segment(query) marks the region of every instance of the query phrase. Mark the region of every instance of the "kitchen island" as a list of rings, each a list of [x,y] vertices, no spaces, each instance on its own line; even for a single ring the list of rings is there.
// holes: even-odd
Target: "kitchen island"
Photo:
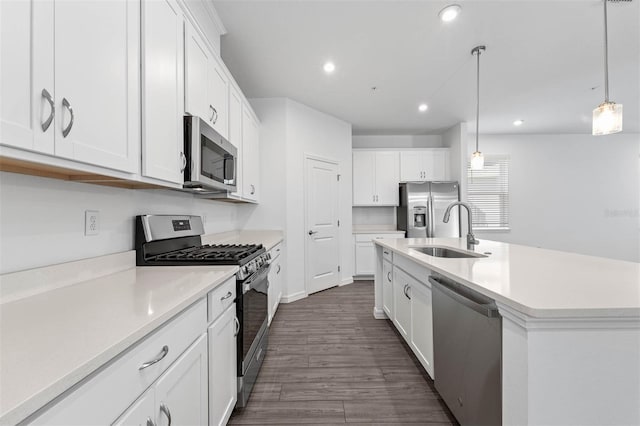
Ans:
[[[431,328],[429,276],[435,272],[496,301],[502,319],[502,424],[559,424],[601,425],[640,424],[640,293],[640,264],[484,240],[475,247],[475,253],[486,257],[458,258],[443,258],[430,256],[415,249],[426,246],[448,247],[466,252],[466,239],[422,238],[418,239],[376,239],[375,318],[386,318],[391,312],[397,328],[409,322],[401,317],[411,310],[429,311],[427,316],[423,311],[415,327]],[[416,279],[428,293],[429,297],[413,297],[424,302],[394,309],[393,303],[401,303],[402,293],[392,289],[397,271]],[[423,344],[408,329],[405,337],[427,371],[437,380],[437,358],[433,363],[433,341]],[[424,335],[432,336],[429,328]]]

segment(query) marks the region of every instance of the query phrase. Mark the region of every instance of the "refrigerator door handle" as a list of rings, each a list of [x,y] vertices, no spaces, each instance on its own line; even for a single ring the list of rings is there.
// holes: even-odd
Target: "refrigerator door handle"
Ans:
[[[435,228],[434,224],[433,201],[433,197],[431,193],[429,193],[427,200],[427,237],[433,238],[434,236],[434,228]]]

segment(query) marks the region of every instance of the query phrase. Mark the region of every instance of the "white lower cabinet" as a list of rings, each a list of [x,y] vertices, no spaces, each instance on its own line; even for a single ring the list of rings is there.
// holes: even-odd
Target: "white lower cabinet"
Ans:
[[[155,421],[153,415],[155,411],[155,388],[151,388],[142,395],[142,396],[135,401],[133,405],[114,422],[112,426],[150,426],[155,425]]]
[[[78,387],[49,405],[42,408],[39,413],[23,423],[33,425],[79,425],[98,424],[156,426],[183,425],[226,425],[237,400],[237,373],[236,340],[239,324],[236,318],[235,291],[235,275],[209,292],[206,298],[201,299],[135,344],[101,371],[86,380]]]
[[[269,283],[268,294],[268,323],[270,324],[277,310],[282,294],[282,280],[283,275],[281,259],[279,255],[280,245],[270,251],[272,256],[271,267],[268,278]],[[278,250],[278,255],[274,254],[276,249]]]
[[[382,277],[382,285],[383,307],[384,311],[391,320],[394,312],[393,307],[393,270],[392,263],[387,260],[383,260]]]
[[[411,330],[411,316],[410,281],[410,277],[400,269],[395,268],[393,272],[393,289],[394,309],[393,322],[398,330],[404,338],[408,341]]]
[[[418,280],[401,269],[397,265],[393,265],[393,281],[392,285],[393,291],[392,295],[387,296],[385,289],[388,285],[386,275],[382,277],[383,295],[383,307],[400,333],[405,339],[422,365],[431,377],[434,378],[433,347],[433,326],[431,289],[429,285]],[[393,297],[393,313],[389,313],[386,306],[389,297]],[[428,278],[429,271],[425,269],[420,274],[426,282]],[[384,266],[390,262],[383,260],[383,273],[389,266]]]
[[[362,275],[366,276],[375,274],[375,253],[373,241],[374,239],[397,238],[404,238],[404,232],[400,231],[396,233],[372,234],[355,234],[354,238],[355,260],[355,270],[357,276]]]
[[[225,425],[230,417],[237,400],[237,383],[236,334],[238,330],[236,316],[236,306],[234,302],[208,329],[209,345],[209,425]],[[206,421],[202,423],[186,423],[181,422],[176,424],[206,424]]]
[[[188,425],[206,425],[208,421],[207,404],[208,375],[207,370],[207,335],[202,335],[157,381],[154,386],[147,390],[114,424],[120,426],[131,426],[138,425],[149,426],[153,425],[162,426],[171,424]]]
[[[410,290],[411,304],[411,320],[409,344],[420,362],[432,378],[434,378],[433,359],[433,330],[432,301],[431,288],[424,284],[414,280]]]

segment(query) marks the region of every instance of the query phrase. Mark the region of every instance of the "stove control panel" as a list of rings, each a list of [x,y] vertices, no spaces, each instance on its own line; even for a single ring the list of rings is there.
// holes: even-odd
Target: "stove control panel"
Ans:
[[[270,253],[263,253],[240,268],[237,274],[237,280],[244,280],[249,277],[262,268],[266,265],[270,264],[271,257]]]

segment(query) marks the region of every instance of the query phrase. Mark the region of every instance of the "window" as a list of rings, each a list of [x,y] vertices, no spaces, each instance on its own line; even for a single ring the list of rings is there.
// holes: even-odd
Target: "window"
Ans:
[[[468,167],[467,197],[473,212],[473,223],[474,229],[480,230],[503,229],[509,229],[509,164],[510,160],[508,156],[490,155],[485,155],[484,170],[471,170],[469,162]]]

